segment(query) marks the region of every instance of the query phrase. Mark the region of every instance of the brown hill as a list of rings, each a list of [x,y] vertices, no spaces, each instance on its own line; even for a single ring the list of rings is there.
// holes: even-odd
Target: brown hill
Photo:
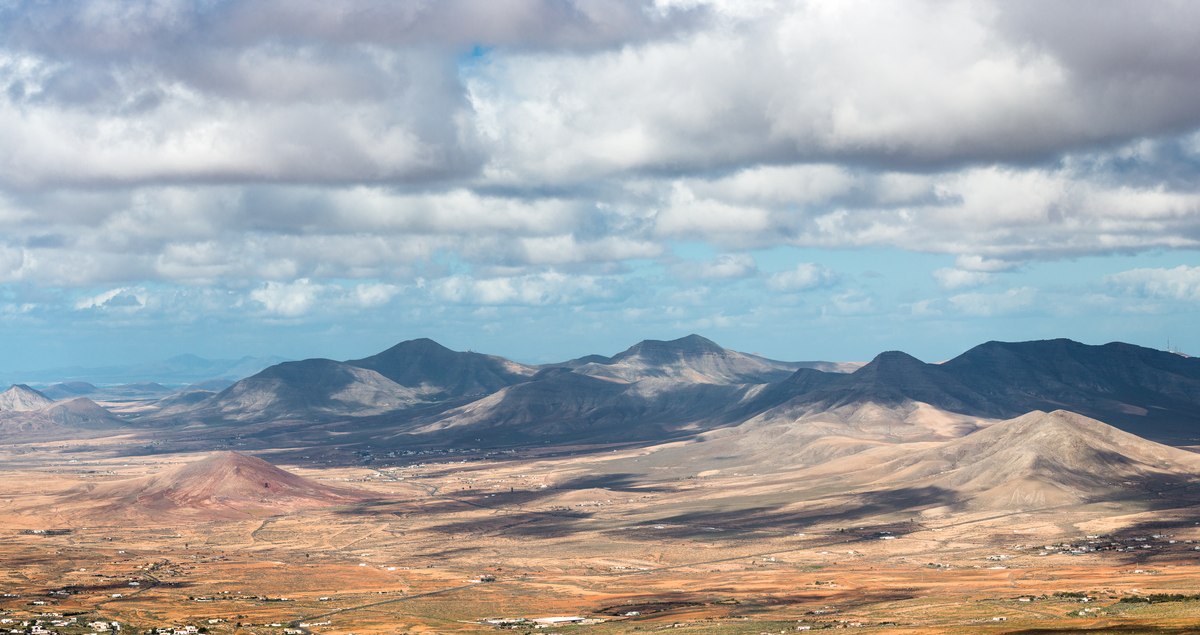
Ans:
[[[145,477],[93,485],[75,493],[74,500],[94,502],[103,510],[121,510],[131,515],[181,514],[213,518],[270,515],[302,509],[350,504],[368,497],[365,492],[329,486],[283,470],[261,459],[236,452],[219,452],[197,461],[171,468],[161,473]]]

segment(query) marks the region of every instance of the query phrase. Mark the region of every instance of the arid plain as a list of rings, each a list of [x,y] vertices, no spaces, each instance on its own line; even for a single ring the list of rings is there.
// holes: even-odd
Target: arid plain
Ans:
[[[1127,600],[1159,594],[1194,595],[1200,574],[1200,517],[1188,505],[1200,497],[1200,488],[1186,487],[1131,513],[1129,503],[1084,503],[1016,513],[892,510],[886,500],[863,506],[862,497],[801,473],[778,473],[766,480],[748,472],[661,478],[609,469],[653,460],[658,448],[596,448],[581,456],[439,454],[378,462],[370,467],[321,467],[321,457],[291,467],[294,474],[363,495],[362,500],[300,510],[257,508],[241,512],[225,507],[149,512],[133,507],[97,510],[76,492],[86,486],[160,473],[195,455],[122,456],[122,440],[101,444],[35,444],[4,448],[3,500],[1,606],[13,620],[50,612],[118,622],[133,628],[194,625],[215,632],[281,632],[287,628],[318,632],[496,632],[495,617],[529,631],[544,618],[581,617],[601,623],[550,626],[551,631],[608,633],[673,629],[682,632],[753,633],[851,627],[877,632],[1022,632],[1026,629],[1092,629],[1136,624],[1137,632],[1194,632],[1198,618],[1194,599],[1150,604]],[[1090,544],[1124,549],[1074,552]]]

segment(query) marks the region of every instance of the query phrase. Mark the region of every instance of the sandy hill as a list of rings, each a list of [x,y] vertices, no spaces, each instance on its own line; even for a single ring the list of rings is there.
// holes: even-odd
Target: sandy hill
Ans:
[[[667,379],[684,382],[716,384],[768,383],[785,379],[801,366],[797,363],[781,362],[726,349],[703,337],[694,334],[671,341],[645,340],[610,358],[576,365],[574,371],[580,374],[626,382],[633,382],[649,379]]]
[[[182,514],[210,518],[265,515],[302,509],[347,504],[366,498],[365,493],[326,485],[283,470],[261,459],[236,452],[219,452],[196,461],[168,469],[162,473],[140,478],[91,485],[73,494],[74,501],[96,505],[92,512],[116,511],[128,515]]]
[[[0,394],[0,412],[26,412],[40,410],[52,404],[52,400],[40,392],[23,384],[15,384]]]
[[[1038,411],[997,423],[968,435],[926,449],[897,452],[900,456],[864,471],[860,460],[855,467],[861,478],[874,479],[874,485],[935,488],[953,493],[960,504],[973,509],[1019,510],[1090,501],[1143,499],[1155,492],[1200,479],[1200,455],[1152,442],[1082,415],[1060,410],[1049,413]],[[824,469],[836,471],[840,466],[829,464]]]

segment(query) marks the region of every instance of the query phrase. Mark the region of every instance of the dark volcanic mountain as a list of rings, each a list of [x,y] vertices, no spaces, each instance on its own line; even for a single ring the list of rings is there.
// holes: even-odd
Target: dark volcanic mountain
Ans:
[[[1066,409],[1093,417],[1151,438],[1184,440],[1200,436],[1200,359],[1120,343],[1092,346],[1064,339],[1016,343],[987,342],[943,364],[928,364],[901,352],[886,352],[852,374],[815,376],[813,371],[803,371],[767,390],[753,403],[762,412],[781,407],[799,413],[821,412],[855,404],[875,404],[892,407],[919,401],[951,412],[990,418],[1014,417],[1033,410]]]
[[[810,377],[806,382],[809,388],[802,393],[803,402],[826,410],[846,405],[869,402],[892,406],[914,401],[931,404],[947,410],[983,415],[1005,415],[1003,406],[990,402],[986,396],[965,385],[956,374],[941,365],[927,364],[901,351],[883,352],[869,363],[851,374],[833,378],[816,386]]]
[[[945,363],[943,367],[982,397],[1007,407],[1010,414],[1037,409],[1065,408],[1110,422],[1133,425],[1148,424],[1165,432],[1195,436],[1200,419],[1200,359],[1184,357],[1176,354],[1120,343],[1091,346],[1064,339],[1014,343],[990,342],[980,345]]]
[[[374,371],[402,386],[417,389],[439,398],[446,398],[489,394],[504,387],[526,380],[534,374],[534,369],[500,357],[470,352],[453,351],[429,339],[423,338],[403,342],[371,357],[344,362],[349,365]]]
[[[1090,346],[1066,340],[983,344],[943,364],[928,364],[902,352],[886,352],[851,373],[827,372],[728,350],[694,335],[670,341],[647,340],[611,357],[595,356],[545,367],[540,371],[495,356],[453,351],[427,339],[407,341],[374,356],[352,361],[310,360],[275,365],[210,397],[197,394],[161,402],[158,420],[227,421],[304,421],[322,424],[307,432],[288,426],[305,442],[321,444],[331,433],[324,423],[355,418],[349,429],[361,442],[446,443],[495,444],[566,442],[644,442],[751,424],[761,440],[781,435],[809,443],[818,436],[839,435],[859,441],[942,439],[964,434],[991,420],[1011,418],[1033,410],[1069,409],[1150,438],[1185,442],[1200,435],[1200,360],[1125,344]]]
[[[345,362],[323,359],[313,359],[277,364],[238,382],[209,398],[201,400],[181,399],[164,402],[160,417],[185,416],[198,419],[257,420],[372,416],[433,402],[482,396],[533,376],[533,369],[502,358],[470,352],[455,352],[427,339],[405,341],[375,356]]]
[[[604,443],[639,441],[668,438],[700,422],[712,422],[717,414],[740,402],[752,387],[704,383],[680,383],[651,380],[627,383],[580,374],[564,368],[542,370],[533,380],[511,386],[471,403],[437,415],[415,431],[475,445],[481,442],[498,445],[582,441]]]
[[[215,395],[196,404],[197,414],[212,414],[231,419],[268,419],[310,416],[346,416],[375,414],[404,407],[421,401],[428,393],[400,385],[374,371],[327,359],[312,359],[296,362],[284,362],[238,382]]]
[[[635,382],[650,379],[658,379],[692,383],[721,384],[760,384],[783,380],[801,367],[801,363],[781,362],[726,349],[703,337],[694,334],[671,341],[645,340],[610,358],[573,365],[575,373],[625,382]]]

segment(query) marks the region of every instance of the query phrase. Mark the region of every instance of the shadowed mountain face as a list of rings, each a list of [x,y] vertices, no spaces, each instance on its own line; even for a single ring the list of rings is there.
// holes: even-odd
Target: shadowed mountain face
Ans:
[[[909,401],[928,403],[951,411],[984,414],[999,414],[1000,407],[988,401],[986,397],[963,384],[959,377],[942,366],[927,364],[903,352],[892,351],[880,354],[874,360],[851,375],[835,379],[804,393],[805,402],[818,404],[825,409],[868,401],[885,405],[896,405]]]
[[[1191,434],[1200,420],[1200,360],[1122,343],[1090,346],[1063,339],[1045,341],[1013,343],[991,342],[975,347],[942,366],[982,397],[1007,407],[1010,414],[1031,410],[1064,407],[1114,423],[1133,424],[1146,421],[1169,432]]]
[[[1146,437],[1184,443],[1200,435],[1200,360],[1124,344],[1090,346],[1066,340],[983,344],[944,364],[928,364],[902,352],[886,352],[851,373],[827,372],[728,350],[694,334],[674,341],[646,340],[610,358],[593,356],[536,369],[493,356],[451,351],[428,339],[406,341],[374,356],[352,361],[310,360],[275,365],[208,398],[201,395],[161,402],[158,419],[189,418],[194,421],[328,421],[353,417],[364,419],[354,433],[436,444],[464,440],[502,444],[561,442],[644,442],[753,423],[760,436],[778,434],[797,439],[832,434],[873,441],[939,439],[961,435],[991,420],[1013,417],[1034,410],[1066,409],[1099,419]],[[768,432],[770,426],[798,426],[809,428]],[[322,443],[320,429],[306,442]],[[811,427],[818,415],[823,427]]]
[[[311,415],[368,415],[403,407],[420,401],[425,393],[398,384],[376,372],[333,360],[311,359],[279,364],[238,382],[212,397],[197,403],[195,407],[234,419],[284,418]]]
[[[800,367],[799,363],[781,362],[725,349],[705,338],[695,334],[671,341],[645,340],[612,357],[575,365],[574,369],[577,373],[624,382],[633,382],[649,379],[665,379],[684,382],[715,384],[760,384],[783,380]]]
[[[278,364],[237,382],[213,396],[200,399],[175,399],[162,402],[158,417],[214,418],[237,421],[300,418],[361,417],[402,410],[422,404],[467,396],[482,396],[532,376],[534,369],[497,357],[468,352],[455,352],[427,339],[403,342],[374,356],[345,362],[323,359],[312,359]]]
[[[820,377],[805,371],[763,393],[759,403],[763,411],[783,406],[795,411],[814,412],[855,404],[871,403],[892,406],[919,401],[952,412],[991,418],[1013,417],[1033,410],[1066,409],[1100,419],[1150,438],[1185,440],[1200,436],[1200,360],[1121,343],[1091,346],[1064,339],[1016,343],[987,342],[943,364],[928,364],[900,352],[885,352],[852,374]]]
[[[403,342],[385,351],[366,358],[345,362],[349,365],[374,371],[402,386],[426,390],[442,398],[489,394],[506,386],[523,381],[534,374],[534,369],[499,357],[470,352],[453,351],[429,339],[422,338]]]
[[[499,445],[519,443],[578,442],[615,443],[669,438],[689,424],[707,420],[740,400],[750,388],[744,386],[682,383],[647,380],[630,384],[579,374],[564,368],[542,370],[532,381],[511,386],[484,398],[440,414],[416,430],[420,433],[436,434],[474,445],[483,442]]]

